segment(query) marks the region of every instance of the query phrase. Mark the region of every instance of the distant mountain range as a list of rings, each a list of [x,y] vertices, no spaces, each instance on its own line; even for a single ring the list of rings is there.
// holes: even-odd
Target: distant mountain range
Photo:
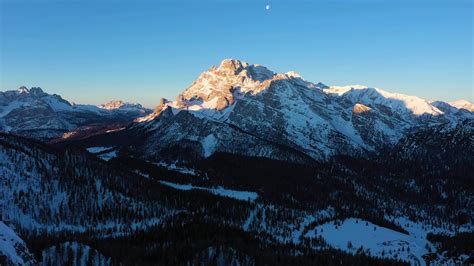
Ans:
[[[109,129],[113,129],[127,124],[131,122],[136,118],[146,115],[152,111],[145,108],[138,104],[131,104],[120,101],[115,101],[99,106],[75,104],[67,101],[58,95],[51,95],[46,93],[40,88],[30,88],[22,87],[17,90],[0,92],[0,130],[34,138],[45,140],[70,137],[81,132],[88,132]]]
[[[151,161],[166,158],[173,160],[190,160],[209,157],[216,152],[223,152],[249,156],[254,156],[293,161],[306,161],[310,160],[325,161],[339,155],[362,156],[394,146],[403,138],[417,131],[443,126],[454,127],[461,121],[474,118],[474,113],[470,111],[474,105],[466,101],[459,101],[454,103],[432,102],[413,96],[387,92],[380,89],[357,85],[339,87],[306,81],[296,72],[277,74],[260,65],[253,65],[237,60],[225,60],[217,67],[213,67],[203,73],[181,94],[173,102],[163,98],[153,113],[138,119],[125,130],[106,136],[111,140],[116,139],[120,141],[109,145],[119,146],[137,156]]]

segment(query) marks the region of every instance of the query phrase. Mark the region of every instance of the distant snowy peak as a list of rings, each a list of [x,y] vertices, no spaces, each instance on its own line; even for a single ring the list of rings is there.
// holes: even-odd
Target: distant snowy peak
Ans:
[[[2,92],[0,90],[0,117],[7,115],[16,109],[27,107],[32,108],[42,106],[50,109],[55,112],[67,112],[94,113],[98,115],[105,115],[112,114],[115,110],[124,111],[135,111],[140,113],[147,114],[152,111],[137,103],[128,103],[123,101],[117,100],[106,103],[99,106],[84,104],[78,104],[70,102],[64,99],[60,95],[54,94],[48,94],[38,87],[33,87],[29,89],[23,86],[18,89]]]
[[[3,115],[7,115],[9,112],[21,107],[31,107],[40,106],[49,107],[55,111],[70,110],[73,108],[73,104],[65,100],[61,96],[54,94],[49,94],[44,92],[41,88],[37,87],[33,87],[29,89],[23,86],[18,89],[2,92],[0,92],[0,111]]]
[[[17,94],[25,96],[38,97],[51,96],[60,97],[57,95],[50,95],[46,93],[39,87],[33,87],[29,89],[27,87],[23,86],[22,86],[16,90],[8,91],[4,93],[13,94]]]
[[[463,109],[467,110],[471,112],[474,112],[474,104],[466,100],[461,99],[453,102],[449,102],[448,104],[454,107],[459,109]]]
[[[122,107],[126,105],[126,103],[120,100],[113,100],[109,102],[98,106],[101,107],[99,108],[110,110],[117,109]]]
[[[378,88],[372,88],[361,85],[351,85],[347,86],[334,86],[324,89],[324,92],[331,95],[336,95],[347,99],[354,103],[361,103],[368,106],[375,105],[381,105],[389,108],[399,113],[410,113],[417,116],[424,115],[431,115],[436,116],[441,115],[444,113],[436,107],[432,105],[427,101],[418,97],[395,93],[388,92]]]
[[[310,83],[304,81],[299,73],[292,71],[285,73],[276,73],[263,66],[256,64],[249,64],[245,62],[233,59],[224,59],[218,67],[212,67],[207,71],[203,72],[177,99],[179,107],[185,105],[187,101],[193,104],[201,100],[203,105],[206,102],[208,107],[220,110],[232,104],[238,98],[244,94],[250,94],[254,95],[259,93],[270,87],[271,83],[280,80],[291,80],[304,86],[310,87]],[[317,84],[311,84],[315,89]]]
[[[100,105],[99,104],[99,108],[107,110],[121,110],[140,111],[145,111],[146,109],[141,104],[135,103],[131,103],[125,102],[121,100],[114,100],[107,103]]]
[[[21,94],[24,93],[25,93],[25,94],[30,92],[28,88],[24,86],[22,86],[16,90],[18,91],[17,92]]]
[[[286,73],[284,73],[288,76],[294,78],[302,78],[302,77],[298,72],[294,71],[290,71]]]
[[[474,119],[474,106],[467,101],[463,100],[458,101],[449,103],[440,101],[433,101],[429,103],[434,106],[443,112],[445,117],[450,121],[455,122],[459,120],[468,119]],[[452,125],[456,125],[453,122]]]
[[[71,103],[60,96],[55,94],[48,94],[38,87],[34,87],[29,89],[23,86],[16,90],[11,90],[0,93],[0,131],[9,132],[28,137],[46,140],[61,137],[65,133],[75,131],[80,128],[89,132],[93,128],[104,128],[109,129],[112,125],[121,127],[137,118],[151,113],[151,110],[144,108],[138,104],[131,104],[120,101],[115,101],[103,106],[104,108],[93,105],[79,104]]]
[[[24,86],[22,86],[15,91],[9,91],[11,92],[15,92],[19,94],[29,94],[38,96],[42,96],[47,95],[40,87],[33,87],[30,89]]]

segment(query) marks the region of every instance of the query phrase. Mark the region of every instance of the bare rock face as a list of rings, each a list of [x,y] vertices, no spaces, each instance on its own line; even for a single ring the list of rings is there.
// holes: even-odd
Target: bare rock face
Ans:
[[[371,108],[362,104],[355,104],[353,109],[353,113],[356,114],[360,114],[367,113],[371,111]]]
[[[248,63],[233,59],[226,59],[222,61],[219,68],[220,71],[227,76],[228,75],[236,75],[247,67],[248,67]]]
[[[227,59],[222,61],[219,67],[212,67],[207,71],[201,74],[185,92],[179,96],[177,100],[180,107],[185,107],[199,100],[208,103],[208,107],[218,110],[222,110],[235,102],[236,93],[241,92],[241,93],[252,92],[257,88],[261,87],[260,84],[264,81],[273,77],[273,72],[261,66],[249,64],[238,60]]]
[[[163,98],[161,98],[158,105],[156,106],[155,111],[156,112],[160,112],[165,108],[167,103],[169,103],[169,101],[167,99]]]

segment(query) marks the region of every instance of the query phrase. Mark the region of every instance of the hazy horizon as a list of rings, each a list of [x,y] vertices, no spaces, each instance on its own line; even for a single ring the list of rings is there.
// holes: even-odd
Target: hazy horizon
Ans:
[[[72,102],[91,104],[100,104],[114,99],[140,103],[152,109],[161,98],[174,99],[196,79],[200,73],[226,58],[234,58],[253,64],[261,64],[278,73],[296,71],[309,81],[338,86],[360,84],[431,100],[453,101],[463,99],[473,102],[472,1],[394,1],[389,3],[377,1],[321,1],[317,2],[251,1],[182,1],[178,3],[167,1],[97,1],[6,1],[1,3],[1,24],[0,91],[11,90],[22,86],[43,88],[47,93],[55,93]]]

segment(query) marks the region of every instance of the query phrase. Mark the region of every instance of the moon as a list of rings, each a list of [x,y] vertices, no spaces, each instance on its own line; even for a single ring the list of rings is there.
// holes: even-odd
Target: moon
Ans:
[[[265,8],[267,10],[271,9],[270,8],[270,5],[267,4]]]

